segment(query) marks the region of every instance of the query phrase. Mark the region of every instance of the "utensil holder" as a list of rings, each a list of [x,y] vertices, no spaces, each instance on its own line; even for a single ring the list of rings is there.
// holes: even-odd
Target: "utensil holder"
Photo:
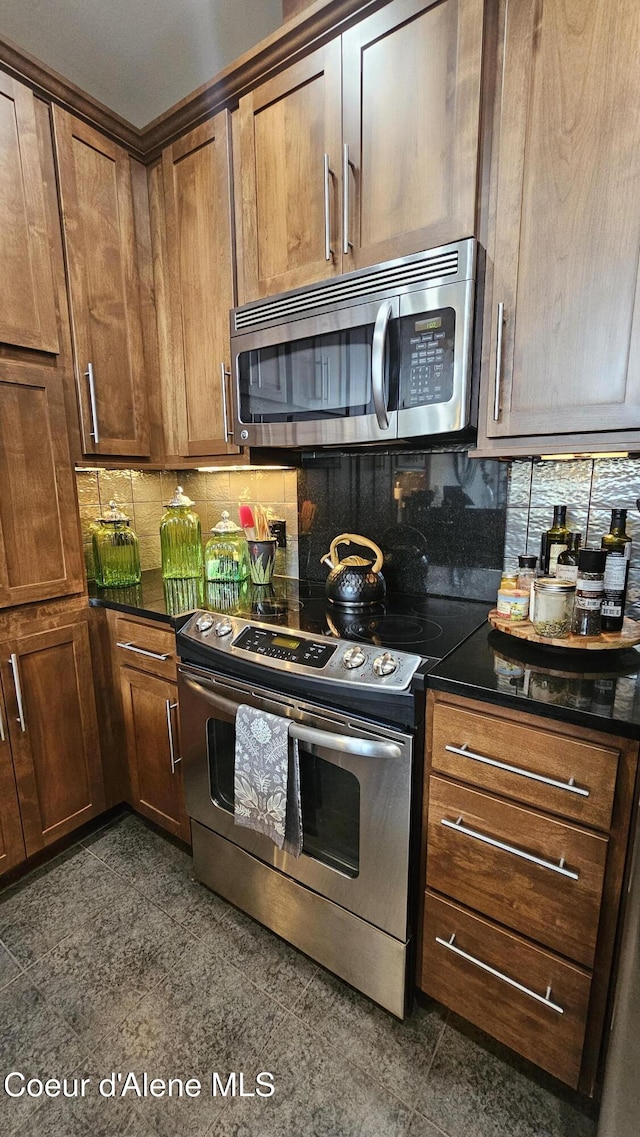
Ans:
[[[270,584],[272,580],[276,555],[277,541],[274,537],[266,540],[256,540],[248,542],[250,576],[253,584],[264,585]]]

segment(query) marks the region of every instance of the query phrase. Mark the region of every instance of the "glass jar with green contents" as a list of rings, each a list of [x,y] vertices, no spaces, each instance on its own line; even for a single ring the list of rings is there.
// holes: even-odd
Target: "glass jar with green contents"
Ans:
[[[141,578],[138,538],[130,525],[130,520],[126,514],[119,509],[115,501],[110,501],[108,510],[97,521],[96,529],[93,534],[93,546],[97,586],[108,588],[118,588],[138,584]]]
[[[240,582],[246,580],[249,574],[248,552],[244,530],[231,521],[227,510],[222,512],[222,519],[212,529],[205,551],[205,577],[208,582]]]
[[[173,497],[167,506],[160,525],[160,532],[162,575],[164,579],[180,579],[201,578],[203,570],[203,556],[200,518],[192,508],[194,503],[184,492],[182,486],[177,486]]]
[[[572,610],[576,587],[574,582],[562,580],[555,578],[539,578],[534,581],[534,613],[532,619],[533,626],[537,635],[551,639],[559,639],[568,637],[571,627]]]

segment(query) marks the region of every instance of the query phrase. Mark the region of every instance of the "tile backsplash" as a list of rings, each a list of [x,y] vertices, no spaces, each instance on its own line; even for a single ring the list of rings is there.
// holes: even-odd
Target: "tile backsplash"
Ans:
[[[129,516],[139,540],[142,570],[159,568],[161,564],[159,526],[167,502],[171,499],[176,485],[182,485],[186,494],[194,500],[194,508],[200,516],[204,543],[208,539],[211,528],[219,521],[223,510],[228,510],[233,521],[238,524],[238,506],[239,502],[260,503],[271,511],[272,517],[286,519],[287,525],[286,573],[292,576],[298,576],[298,537],[297,478],[295,470],[249,468],[239,471],[178,471],[100,470],[76,471],[77,487],[85,551],[90,544],[90,525],[113,499]]]
[[[584,545],[599,548],[602,535],[609,531],[612,507],[628,509],[627,531],[634,541],[629,578],[628,603],[640,602],[640,517],[636,504],[640,491],[640,458],[597,458],[565,461],[542,461],[538,459],[516,459],[510,465],[507,505],[504,569],[510,571],[517,569],[517,556],[524,551],[539,556],[541,535],[552,524],[554,504],[567,504],[567,526],[582,533]]]

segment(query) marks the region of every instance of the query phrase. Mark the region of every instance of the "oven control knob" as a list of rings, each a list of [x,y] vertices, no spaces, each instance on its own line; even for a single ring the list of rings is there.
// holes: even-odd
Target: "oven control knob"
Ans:
[[[375,658],[373,662],[373,671],[377,676],[382,677],[392,674],[398,669],[398,661],[388,652],[384,652],[383,654]]]
[[[222,638],[230,634],[233,630],[233,626],[227,619],[217,621],[214,627],[214,632],[217,637]]]
[[[343,667],[347,669],[354,669],[360,667],[365,663],[366,657],[361,648],[357,646],[354,646],[347,649],[344,654],[342,660]]]
[[[213,624],[213,620],[212,616],[208,614],[204,614],[197,619],[196,624],[196,629],[200,632],[205,632],[209,631]]]

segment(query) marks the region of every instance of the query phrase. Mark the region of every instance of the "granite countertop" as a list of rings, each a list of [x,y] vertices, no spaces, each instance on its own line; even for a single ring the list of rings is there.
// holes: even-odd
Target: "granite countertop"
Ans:
[[[428,687],[567,722],[640,740],[640,652],[633,648],[618,651],[588,652],[544,647],[520,641],[485,624],[472,634],[429,672]]]
[[[203,581],[164,581],[160,569],[142,571],[140,584],[118,588],[104,589],[97,586],[94,581],[88,584],[89,605],[110,608],[130,614],[165,623],[173,627],[181,623],[183,614],[203,605]]]

